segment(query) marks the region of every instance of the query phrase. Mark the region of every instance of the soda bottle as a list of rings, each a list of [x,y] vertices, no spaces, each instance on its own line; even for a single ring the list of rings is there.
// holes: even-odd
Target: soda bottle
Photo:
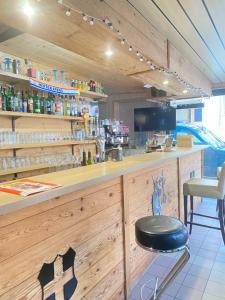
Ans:
[[[17,99],[15,102],[15,107],[16,111],[23,112],[23,108],[22,97],[20,91],[18,91],[16,96],[17,98]],[[18,99],[18,108],[17,110],[16,103],[16,102]]]

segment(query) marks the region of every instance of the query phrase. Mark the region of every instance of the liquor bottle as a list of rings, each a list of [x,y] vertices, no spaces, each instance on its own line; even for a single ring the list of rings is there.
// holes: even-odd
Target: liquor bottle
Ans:
[[[28,113],[33,113],[34,111],[33,99],[31,95],[28,95],[28,98],[27,105],[28,103],[27,107]]]
[[[4,110],[3,109],[3,89],[1,85],[0,96],[0,111]]]
[[[66,97],[63,102],[63,114],[66,116],[70,116],[70,108],[71,110],[70,100]]]
[[[33,92],[33,97],[32,95],[33,101],[33,107],[34,113],[40,114],[41,113],[41,109],[40,98],[38,96],[37,92]]]
[[[87,152],[83,151],[83,155],[82,166],[86,166],[87,164],[86,153]]]
[[[28,110],[27,99],[25,96],[23,90],[22,92],[22,108],[23,112],[27,113]]]
[[[90,149],[88,152],[88,156],[87,165],[91,165],[92,163],[91,152]]]
[[[42,93],[42,95],[40,97],[40,108],[41,114],[44,114],[45,112],[45,100],[44,93]]]
[[[18,100],[18,110],[15,111],[22,112],[23,112],[23,105],[21,93],[19,90],[16,95]],[[15,109],[17,109],[16,106],[16,101],[15,104]]]
[[[6,107],[7,98],[5,90],[5,88],[3,88],[2,91],[2,110],[5,111],[7,110]]]
[[[58,115],[62,115],[62,102],[60,96],[57,96],[55,100],[55,114]]]
[[[48,94],[48,96],[45,100],[45,113],[50,115],[53,114],[53,101],[50,94]]]
[[[7,95],[7,101],[6,103],[7,107],[7,111],[14,111],[14,92],[12,87],[10,88],[8,88]]]

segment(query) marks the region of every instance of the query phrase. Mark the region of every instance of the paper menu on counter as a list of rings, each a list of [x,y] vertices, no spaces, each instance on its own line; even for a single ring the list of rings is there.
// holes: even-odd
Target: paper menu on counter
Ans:
[[[0,191],[3,192],[14,194],[16,195],[27,196],[45,191],[56,188],[62,186],[60,185],[54,184],[52,183],[40,182],[32,180],[26,179],[23,179],[19,180],[0,184]]]

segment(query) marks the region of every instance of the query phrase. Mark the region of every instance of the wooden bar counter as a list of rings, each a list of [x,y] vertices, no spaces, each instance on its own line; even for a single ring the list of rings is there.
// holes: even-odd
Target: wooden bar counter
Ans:
[[[127,157],[121,162],[109,162],[32,177],[39,181],[61,184],[61,188],[27,197],[22,197],[0,192],[0,300],[37,299],[63,299],[63,286],[75,275],[78,284],[73,287],[73,297],[64,299],[115,300],[126,299],[134,283],[155,256],[150,253],[141,249],[135,242],[134,223],[138,218],[152,214],[152,197],[154,190],[154,183],[162,174],[165,179],[164,192],[168,201],[164,205],[162,213],[182,218],[183,210],[182,183],[192,176],[201,176],[202,152],[205,146],[195,146],[191,148],[180,148],[172,152],[158,152]],[[64,267],[64,255],[71,247],[76,253],[72,273]],[[40,273],[44,264],[54,265],[54,276],[41,283]],[[48,297],[55,292],[55,298]]]

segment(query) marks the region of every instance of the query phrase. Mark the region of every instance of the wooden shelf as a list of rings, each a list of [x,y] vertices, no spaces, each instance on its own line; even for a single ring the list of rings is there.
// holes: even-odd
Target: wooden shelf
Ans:
[[[82,91],[81,89],[80,94],[80,95],[86,97],[84,96],[89,97],[94,99],[107,98],[108,96],[108,95],[100,93],[89,91]]]
[[[87,140],[83,141],[77,141],[59,142],[49,143],[31,144],[18,144],[12,145],[0,146],[0,150],[8,150],[17,149],[34,148],[51,147],[63,146],[70,145],[81,145],[90,144],[94,144],[96,143],[95,140]]]
[[[54,119],[69,120],[77,121],[82,122],[85,120],[81,117],[65,116],[52,115],[44,114],[27,113],[19,112],[1,111],[0,112],[0,116],[13,117],[17,117],[17,118],[21,117],[36,118]]]
[[[3,176],[13,174],[25,172],[30,171],[44,169],[49,167],[49,165],[47,164],[41,164],[31,167],[20,168],[16,169],[12,169],[1,171],[0,172],[0,176]]]
[[[19,74],[15,74],[10,72],[6,72],[2,70],[0,70],[0,80],[6,81],[6,82],[14,84],[14,83],[18,83],[22,81],[29,82],[29,78],[30,77]]]
[[[2,70],[0,70],[0,80],[8,82],[12,84],[18,83],[22,81],[29,83],[29,77],[24,75],[19,74],[15,74],[11,72],[6,72]],[[89,91],[82,91],[81,89],[80,94],[80,95],[86,97],[84,96],[89,97],[93,99],[97,99],[106,98],[108,97],[108,95],[100,93]],[[42,82],[45,83],[55,85],[55,83],[51,82]],[[65,85],[64,87],[66,87]]]

